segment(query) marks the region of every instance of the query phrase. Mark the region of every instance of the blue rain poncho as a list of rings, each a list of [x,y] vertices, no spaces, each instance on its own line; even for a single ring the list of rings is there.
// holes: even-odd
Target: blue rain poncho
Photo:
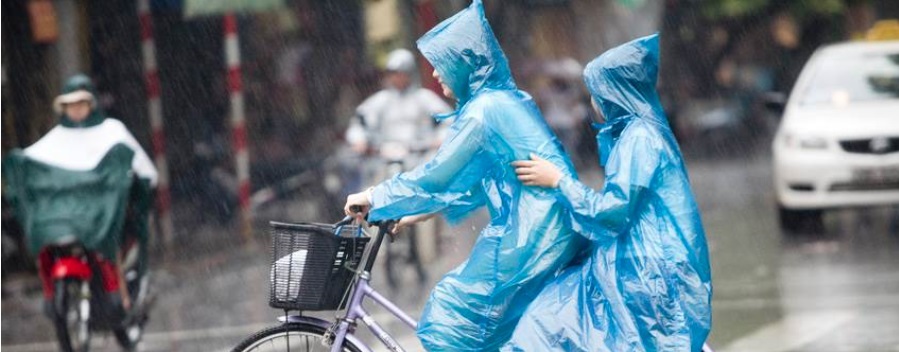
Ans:
[[[584,71],[586,85],[608,121],[600,126],[597,138],[601,156],[599,161],[605,168],[605,182],[602,191],[595,191],[566,175],[560,182],[557,195],[570,212],[573,227],[592,240],[592,256],[582,265],[569,268],[547,286],[528,308],[505,351],[699,351],[711,329],[711,279],[705,235],[680,151],[668,124],[655,89],[658,66],[658,34],[633,41],[610,50],[589,64]]]
[[[423,312],[417,333],[423,344],[429,351],[495,351],[508,340],[525,308],[554,275],[573,258],[586,241],[570,229],[564,207],[549,190],[523,186],[517,179],[511,162],[535,153],[552,162],[570,177],[574,178],[572,165],[543,119],[531,97],[517,89],[504,56],[486,20],[480,1],[475,1],[471,6],[441,23],[418,41],[418,47],[453,91],[458,100],[448,136],[430,161],[406,173],[400,174],[372,188],[371,220],[396,219],[408,215],[441,212],[453,223],[478,207],[486,206],[490,215],[489,225],[482,231],[473,248],[469,259],[443,277],[433,290]]]

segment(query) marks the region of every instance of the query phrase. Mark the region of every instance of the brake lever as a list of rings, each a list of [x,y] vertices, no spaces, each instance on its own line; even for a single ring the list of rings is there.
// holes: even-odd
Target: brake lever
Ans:
[[[339,227],[348,225],[352,223],[355,219],[351,216],[347,216],[338,222],[334,224],[334,227]]]
[[[369,222],[369,224],[379,227],[379,230],[388,235],[389,242],[392,243],[396,241],[396,235],[391,229],[397,221],[395,220],[386,220],[384,221]],[[356,205],[351,205],[349,209],[353,213],[362,213],[362,206]],[[342,222],[348,219],[352,221],[353,217],[348,215]],[[367,212],[363,220],[368,221],[368,215]]]

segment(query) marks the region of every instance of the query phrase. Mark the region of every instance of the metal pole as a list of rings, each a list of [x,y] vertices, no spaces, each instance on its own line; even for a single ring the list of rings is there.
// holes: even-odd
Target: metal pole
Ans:
[[[79,2],[66,0],[53,0],[53,6],[56,10],[59,32],[59,36],[55,43],[56,54],[58,55],[57,60],[58,74],[65,79],[75,74],[84,72],[86,68],[84,55],[82,55],[81,40],[85,38],[85,19],[82,15]]]
[[[224,16],[225,53],[227,66],[227,80],[231,106],[232,144],[235,160],[238,184],[238,192],[240,208],[241,233],[246,241],[251,242],[252,238],[250,203],[249,157],[247,150],[245,120],[240,61],[240,55],[236,16],[231,12]]]
[[[169,175],[165,150],[165,137],[163,123],[162,106],[160,96],[160,87],[153,30],[152,15],[149,4],[149,0],[138,0],[138,13],[140,24],[145,83],[151,129],[153,156],[158,173],[158,181],[156,193],[156,203],[161,233],[165,247],[169,248],[173,239],[173,227],[170,210],[171,200],[169,186]]]

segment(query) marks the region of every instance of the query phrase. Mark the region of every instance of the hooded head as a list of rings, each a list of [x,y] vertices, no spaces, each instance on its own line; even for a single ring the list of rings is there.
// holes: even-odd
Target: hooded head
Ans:
[[[607,121],[599,126],[598,140],[600,149],[600,163],[604,166],[609,153],[617,140],[622,130],[635,118],[640,118],[655,122],[667,129],[667,121],[661,106],[656,87],[659,63],[659,34],[653,34],[618,46],[607,51],[589,63],[584,70],[584,78],[587,87]]]
[[[664,116],[657,116],[661,109],[656,89],[659,61],[659,34],[653,34],[621,45],[607,51],[589,63],[583,72],[587,88],[600,107],[608,123],[615,123],[618,119],[636,117],[649,118],[660,122],[664,120]]]
[[[474,0],[470,6],[437,25],[417,41],[418,48],[435,69],[442,79],[452,90],[457,99],[458,107],[465,105],[471,98],[485,89],[516,89],[507,60],[485,16],[481,0]]]
[[[54,109],[60,116],[60,124],[67,127],[89,127],[99,125],[106,118],[98,106],[96,90],[90,78],[83,74],[76,74],[68,79],[64,86],[61,94],[55,98],[53,105]],[[91,111],[87,118],[79,122],[73,120],[65,114],[64,105],[81,101],[88,101],[91,107]]]

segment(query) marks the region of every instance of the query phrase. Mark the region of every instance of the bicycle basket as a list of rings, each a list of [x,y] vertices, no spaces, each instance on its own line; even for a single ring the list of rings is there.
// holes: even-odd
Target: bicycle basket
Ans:
[[[364,237],[351,237],[358,231],[358,227],[349,225],[341,227],[339,235],[334,225],[309,223],[293,224],[270,222],[272,241],[272,255],[269,305],[275,308],[312,311],[343,309],[342,302],[346,292],[354,277],[354,272],[346,267],[354,269],[358,267],[370,238]]]

